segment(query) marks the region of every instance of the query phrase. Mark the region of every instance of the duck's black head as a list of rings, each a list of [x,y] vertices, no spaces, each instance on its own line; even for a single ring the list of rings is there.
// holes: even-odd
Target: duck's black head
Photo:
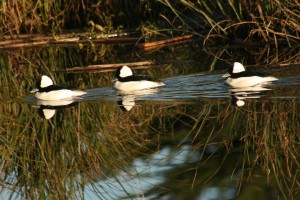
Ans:
[[[118,79],[120,79],[120,74],[121,68],[118,68],[115,72],[115,77]]]
[[[234,65],[232,63],[231,65],[228,69],[228,72],[231,76],[233,73]]]
[[[41,88],[41,79],[38,79],[36,82],[36,89],[40,90]]]

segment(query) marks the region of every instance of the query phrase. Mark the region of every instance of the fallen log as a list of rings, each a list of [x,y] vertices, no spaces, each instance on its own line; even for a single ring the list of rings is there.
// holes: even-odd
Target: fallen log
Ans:
[[[96,72],[103,71],[112,71],[119,67],[126,65],[127,66],[135,68],[137,67],[153,65],[155,63],[151,61],[142,61],[140,62],[122,63],[107,64],[93,65],[84,66],[58,70],[55,72],[77,73],[75,72],[93,72],[98,71]]]
[[[140,49],[147,50],[152,50],[152,49],[164,47],[168,45],[175,44],[184,43],[189,41],[195,37],[195,35],[192,34],[188,35],[172,38],[164,40],[157,41],[148,43],[137,44]]]

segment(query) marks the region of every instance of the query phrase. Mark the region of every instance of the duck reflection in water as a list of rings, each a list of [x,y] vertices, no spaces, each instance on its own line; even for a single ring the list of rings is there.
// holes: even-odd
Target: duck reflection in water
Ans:
[[[121,91],[117,91],[117,96],[121,99],[117,102],[119,106],[122,111],[127,112],[131,110],[135,105],[135,101],[140,99],[141,98],[145,98],[149,95],[151,95],[155,94],[159,92],[159,89],[157,88],[154,88],[150,89],[135,91],[127,92]]]
[[[237,88],[233,88],[229,89],[229,91],[231,94],[232,99],[231,102],[234,106],[241,107],[245,105],[245,99],[255,99],[263,97],[267,91],[273,90],[271,89],[260,86],[252,86],[254,87]]]
[[[56,110],[68,108],[76,105],[80,103],[79,102],[74,100],[50,100],[52,101],[46,100],[38,100],[37,102],[37,106],[33,106],[37,108],[38,108],[38,113],[41,118],[47,119],[47,120],[52,118],[55,115],[56,111]]]
[[[126,112],[131,110],[135,105],[135,95],[121,95],[123,94],[119,95],[122,98],[117,102],[118,104],[118,105],[122,111]]]

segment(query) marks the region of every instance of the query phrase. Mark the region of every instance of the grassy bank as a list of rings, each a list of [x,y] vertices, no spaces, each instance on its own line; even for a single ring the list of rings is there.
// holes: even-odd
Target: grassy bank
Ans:
[[[190,1],[182,0],[172,1],[166,0],[126,1],[116,0],[82,1],[76,2],[68,0],[66,1],[42,1],[38,0],[24,1],[15,0],[11,1],[6,0],[1,2],[0,7],[0,20],[1,22],[0,31],[1,36],[6,35],[16,36],[22,34],[43,33],[60,34],[67,31],[76,29],[101,33],[122,32],[125,30],[132,30],[137,33],[142,37],[154,39],[158,36],[165,35],[171,36],[192,33],[201,36],[205,44],[213,44],[221,41],[224,43],[251,43],[255,42],[274,43],[277,45],[282,42],[290,44],[299,41],[299,33],[300,29],[298,8],[300,3],[296,0],[285,0],[281,1],[263,0],[254,2],[250,1],[222,0]]]

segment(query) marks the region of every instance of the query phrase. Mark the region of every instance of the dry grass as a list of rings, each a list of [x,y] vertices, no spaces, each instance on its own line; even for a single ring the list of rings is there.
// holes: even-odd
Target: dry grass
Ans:
[[[300,19],[300,14],[298,10],[299,4],[298,0],[291,0],[278,1],[266,0],[254,2],[250,1],[241,1],[231,0],[227,1],[223,0],[211,1],[199,1],[195,2],[183,0],[179,2],[186,9],[190,10],[194,15],[198,15],[200,19],[198,21],[188,20],[183,20],[186,12],[184,12],[176,7],[167,0],[159,0],[164,4],[169,7],[175,14],[177,18],[182,19],[186,28],[192,31],[194,27],[198,27],[201,29],[207,29],[210,31],[204,34],[194,31],[195,33],[205,37],[204,41],[204,45],[213,45],[220,44],[220,42],[232,44],[252,43],[257,41],[267,43],[273,43],[278,47],[282,42],[290,44],[299,42],[299,35],[300,27],[299,23]]]

